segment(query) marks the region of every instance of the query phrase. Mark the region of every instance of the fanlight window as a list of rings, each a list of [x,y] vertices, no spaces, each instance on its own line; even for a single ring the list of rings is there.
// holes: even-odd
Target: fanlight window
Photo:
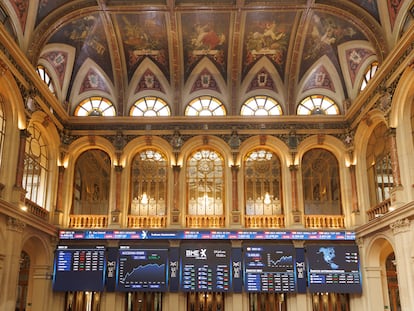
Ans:
[[[282,213],[280,196],[281,192],[281,171],[279,158],[272,152],[262,149],[261,149],[250,152],[245,159],[245,169],[244,167],[245,184],[246,215],[273,215]]]
[[[368,83],[374,76],[377,71],[378,67],[378,62],[373,62],[367,69],[363,77],[363,80],[360,89],[362,91],[365,89]]]
[[[204,149],[196,152],[188,159],[187,166],[187,176],[188,202],[188,215],[223,215],[224,183],[223,168],[224,170],[224,162],[221,156],[216,151]]]
[[[74,114],[76,116],[115,116],[116,113],[113,105],[108,99],[101,97],[90,97],[81,102],[76,108]]]
[[[148,215],[153,216],[157,215],[162,216],[166,215],[167,172],[167,164],[166,157],[158,151],[151,149],[147,149],[137,154],[132,161],[131,170],[131,215],[146,216]]]
[[[307,97],[301,101],[297,108],[297,114],[300,115],[338,115],[340,112],[339,108],[335,102],[327,96],[321,95],[314,95]]]
[[[55,90],[52,79],[51,79],[44,66],[38,65],[40,66],[37,66],[36,70],[41,79],[45,82],[49,89],[53,94],[55,94]]]
[[[170,116],[171,114],[170,109],[166,102],[160,98],[156,97],[144,97],[135,102],[130,111],[130,116],[143,116],[147,117],[164,116]]]
[[[188,116],[226,116],[226,111],[224,105],[216,98],[209,96],[202,96],[198,97],[189,103],[185,110],[185,115]]]
[[[36,204],[42,207],[46,206],[48,174],[48,153],[47,146],[38,127],[34,125],[30,125],[27,130],[29,134],[26,140],[24,166],[24,171],[22,185],[26,192],[26,198]]]
[[[248,99],[243,105],[241,109],[241,116],[269,116],[282,115],[282,109],[280,105],[277,101],[270,97],[266,96],[255,96]]]

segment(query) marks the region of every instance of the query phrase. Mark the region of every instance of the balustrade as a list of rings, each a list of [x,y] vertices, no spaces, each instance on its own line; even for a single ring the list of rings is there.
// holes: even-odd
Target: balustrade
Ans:
[[[285,226],[284,219],[284,215],[257,215],[253,216],[249,215],[245,215],[245,227],[248,228],[282,228]]]
[[[166,216],[139,216],[129,215],[128,218],[128,224],[127,224],[129,228],[159,228],[166,227]]]
[[[224,227],[225,225],[225,217],[221,215],[187,215],[186,218],[186,226],[189,228],[217,228]]]
[[[389,212],[390,211],[391,201],[392,200],[388,199],[375,206],[367,211],[368,219],[371,220],[372,220],[381,216]]]
[[[72,228],[104,228],[108,226],[108,216],[104,215],[70,215],[69,227]]]
[[[305,226],[307,228],[322,228],[331,229],[344,228],[345,224],[344,219],[345,219],[344,215],[306,215],[304,216]]]

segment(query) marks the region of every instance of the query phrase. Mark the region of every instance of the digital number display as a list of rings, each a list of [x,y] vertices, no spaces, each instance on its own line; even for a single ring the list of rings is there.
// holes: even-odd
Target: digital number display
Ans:
[[[275,292],[279,293],[294,292],[296,291],[295,277],[295,250],[293,246],[285,245],[246,245],[243,247],[244,259],[244,278],[245,290],[248,292]]]
[[[87,247],[79,247],[59,245],[55,253],[55,258],[53,282],[53,291],[103,291],[104,285],[106,263],[105,248],[104,246]]]
[[[166,248],[155,249],[151,248],[141,248],[137,249],[126,246],[120,248],[118,262],[117,285],[117,289],[123,291],[167,291],[167,275],[168,249]]]
[[[326,245],[320,246],[312,245],[306,247],[306,255],[308,270],[309,292],[325,292],[348,293],[361,293],[362,289],[361,282],[358,248],[356,245]]]
[[[203,243],[191,244],[183,243],[180,250],[181,264],[181,278],[180,287],[182,291],[209,292],[226,292],[231,291],[231,267],[230,260],[231,248],[230,244],[218,243]]]

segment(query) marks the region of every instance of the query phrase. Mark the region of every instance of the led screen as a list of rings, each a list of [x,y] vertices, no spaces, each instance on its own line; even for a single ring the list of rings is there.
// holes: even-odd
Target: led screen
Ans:
[[[246,245],[243,247],[244,261],[244,287],[247,292],[276,292],[280,293],[287,292],[296,292],[295,275],[295,250],[293,246],[287,245],[256,245]]]
[[[77,246],[59,245],[55,253],[53,284],[53,291],[103,291],[104,287],[105,271],[106,266],[105,247],[103,246],[81,247]]]
[[[156,291],[158,292],[167,290],[167,276],[168,248],[133,248],[129,246],[122,246],[119,250],[117,280],[117,289],[123,291]]]
[[[231,290],[231,267],[230,260],[231,248],[230,244],[218,243],[183,243],[180,248],[181,266],[180,264],[181,278],[180,287],[182,291],[209,292],[226,292]]]
[[[362,290],[358,250],[357,245],[312,245],[306,246],[306,256],[308,271],[308,284],[310,292],[325,292],[348,293],[361,293]]]

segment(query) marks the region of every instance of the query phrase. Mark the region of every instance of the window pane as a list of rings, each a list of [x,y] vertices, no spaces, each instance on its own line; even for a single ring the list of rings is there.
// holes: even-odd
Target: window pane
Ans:
[[[275,99],[265,96],[254,96],[256,97],[249,98],[243,105],[241,109],[241,115],[247,116],[250,115],[262,116],[271,115],[281,115],[282,111],[281,107]]]
[[[211,116],[213,115],[218,116],[222,116],[226,115],[226,111],[223,104],[217,99],[213,97],[209,96],[203,96],[195,99],[186,107],[185,114],[187,116]]]

